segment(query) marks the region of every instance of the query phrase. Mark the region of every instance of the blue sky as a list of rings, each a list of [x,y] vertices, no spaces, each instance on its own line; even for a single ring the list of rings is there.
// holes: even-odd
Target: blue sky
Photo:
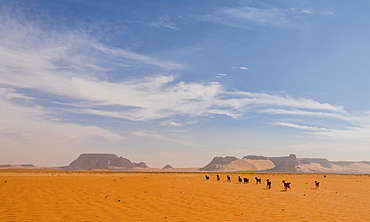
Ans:
[[[43,166],[56,166],[67,165],[81,153],[114,153],[136,162],[144,161],[151,167],[162,167],[167,164],[177,167],[198,167],[206,165],[214,156],[232,155],[240,158],[247,155],[282,156],[294,153],[299,157],[319,157],[331,160],[370,160],[370,96],[369,77],[370,32],[368,28],[370,1],[358,1],[281,1],[108,1],[81,0],[67,1],[1,1],[0,6],[0,131],[0,163],[30,163]]]

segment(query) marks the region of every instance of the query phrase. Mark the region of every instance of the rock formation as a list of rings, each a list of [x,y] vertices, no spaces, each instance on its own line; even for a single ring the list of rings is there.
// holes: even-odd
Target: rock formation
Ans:
[[[295,154],[290,154],[289,156],[279,157],[269,157],[249,155],[239,159],[235,157],[215,157],[209,164],[202,168],[197,169],[201,171],[236,171],[243,172],[241,171],[260,172],[299,172],[316,173],[321,172],[344,173],[370,173],[370,161],[354,162],[344,161],[330,162],[329,160],[321,158],[297,158]]]
[[[168,164],[161,169],[172,169],[174,168],[170,165]]]
[[[136,168],[148,168],[146,164],[142,162],[140,163],[134,163],[130,161],[130,160],[126,158],[120,157],[114,154],[81,154],[80,156],[69,165],[65,167],[63,167],[63,169],[70,170],[83,170],[96,169],[119,170],[130,170]]]
[[[295,172],[297,171],[296,167],[299,163],[298,162],[295,154],[291,154],[287,157],[271,157],[267,159],[271,160],[274,164],[276,166],[268,171],[279,172]]]

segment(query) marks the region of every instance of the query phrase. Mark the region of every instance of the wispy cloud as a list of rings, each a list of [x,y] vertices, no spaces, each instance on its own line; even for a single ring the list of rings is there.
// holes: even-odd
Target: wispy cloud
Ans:
[[[259,111],[261,113],[275,114],[286,115],[295,115],[300,116],[315,117],[328,118],[335,119],[339,119],[349,121],[351,121],[351,119],[348,115],[348,113],[346,113],[342,110],[338,110],[341,112],[314,112],[305,110],[291,109],[293,110],[277,109],[268,109]]]
[[[76,124],[62,122],[55,118],[54,119],[55,113],[51,113],[43,107],[32,103],[29,98],[21,94],[15,93],[14,90],[0,88],[0,104],[2,108],[0,110],[0,115],[7,118],[1,118],[0,123],[0,133],[6,137],[0,137],[1,141],[13,140],[15,137],[10,138],[5,135],[19,135],[15,139],[19,142],[23,141],[28,142],[33,141],[37,138],[37,143],[42,140],[45,141],[50,141],[46,144],[51,145],[52,141],[57,138],[61,141],[67,140],[76,141],[74,140],[83,141],[93,137],[103,137],[108,140],[115,141],[122,140],[124,137],[105,129],[94,126],[83,126]],[[12,99],[20,99],[30,101],[25,107],[24,103],[16,104]]]
[[[217,73],[216,78],[220,79],[227,76],[227,74],[218,74]]]
[[[229,26],[240,28],[250,28],[250,24],[256,24],[264,26],[285,27],[293,27],[297,19],[301,19],[306,16],[319,15],[330,15],[335,14],[330,10],[318,12],[310,8],[283,8],[273,7],[265,3],[262,7],[257,7],[248,5],[246,6],[231,8],[222,8],[217,10],[211,14],[206,15],[201,18],[213,22]]]
[[[240,28],[248,28],[247,24],[251,22],[260,24],[269,25],[279,25],[277,26],[286,25],[288,22],[287,17],[283,11],[277,8],[260,8],[245,6],[246,7],[230,8],[226,8],[220,9],[211,14],[204,16],[203,19],[217,23]]]
[[[183,126],[183,124],[170,119],[171,120],[167,120],[160,123],[162,126],[170,126],[179,127]]]
[[[331,131],[331,129],[317,127],[311,126],[300,125],[292,123],[284,122],[276,122],[272,124],[276,125],[281,126],[294,128],[299,129],[307,130],[312,131]]]
[[[229,91],[224,94],[232,95],[241,99],[236,100],[232,100],[238,107],[245,106],[249,106],[253,108],[255,107],[262,108],[267,106],[272,107],[280,107],[301,108],[311,110],[323,110],[339,112],[343,112],[345,107],[333,105],[326,103],[321,103],[310,99],[302,98],[295,98],[288,95],[284,95],[261,93],[255,93],[243,91],[237,91],[233,92]]]
[[[233,19],[251,20],[259,23],[278,24],[282,24],[287,22],[285,16],[285,15],[280,9],[276,8],[263,9],[259,8],[249,7],[242,7],[240,8],[231,8],[225,9],[224,8],[223,13]]]
[[[176,30],[178,29],[175,23],[174,23],[170,20],[169,16],[164,15],[166,16],[161,16],[156,20],[150,23],[151,26],[158,27],[168,28],[171,29]]]

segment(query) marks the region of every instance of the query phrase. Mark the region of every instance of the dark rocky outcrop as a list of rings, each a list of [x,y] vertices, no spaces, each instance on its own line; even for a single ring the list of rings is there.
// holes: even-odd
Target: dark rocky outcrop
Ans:
[[[65,167],[63,167],[63,169],[70,170],[83,170],[96,169],[119,170],[128,170],[133,169],[137,167],[142,168],[147,168],[147,166],[144,162],[138,163],[134,163],[130,161],[130,160],[126,158],[120,157],[114,154],[81,154],[80,156],[69,165]]]
[[[278,172],[295,172],[297,171],[296,167],[299,163],[297,159],[295,154],[291,154],[287,157],[269,157],[268,159],[272,161],[274,163],[275,167],[267,171]]]
[[[36,167],[32,164],[22,164],[19,166],[24,167]]]
[[[147,168],[149,167],[145,164],[147,163],[141,162],[137,163],[132,163],[136,166],[134,167],[141,168]]]

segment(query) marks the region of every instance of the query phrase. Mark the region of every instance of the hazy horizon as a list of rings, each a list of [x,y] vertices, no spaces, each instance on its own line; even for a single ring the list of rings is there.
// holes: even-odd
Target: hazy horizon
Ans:
[[[370,86],[370,64],[367,60],[370,50],[370,31],[366,28],[370,18],[368,1],[315,1],[269,0],[247,1],[148,1],[108,1],[86,0],[40,1],[0,0],[0,125],[0,164],[30,163],[40,166],[65,166],[83,153],[110,153],[127,158],[134,162],[144,162],[151,167],[162,167],[167,164],[177,168],[205,166],[215,156],[235,156],[239,158],[247,155],[284,156],[291,154],[306,158],[325,158],[331,161],[370,161]]]

